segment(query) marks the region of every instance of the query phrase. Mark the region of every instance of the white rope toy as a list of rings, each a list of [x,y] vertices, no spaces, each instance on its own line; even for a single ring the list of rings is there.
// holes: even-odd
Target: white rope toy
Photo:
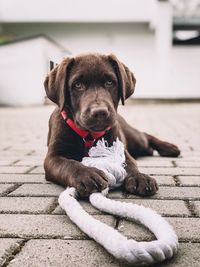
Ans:
[[[176,234],[173,229],[164,218],[151,209],[135,204],[122,202],[105,198],[108,191],[107,189],[100,193],[92,193],[89,198],[91,204],[98,209],[102,211],[138,222],[144,225],[156,236],[157,240],[146,242],[138,242],[132,239],[127,238],[119,232],[111,227],[95,219],[84,210],[76,199],[77,195],[75,188],[69,187],[59,195],[59,204],[73,222],[86,234],[100,244],[111,254],[118,259],[126,261],[132,264],[149,264],[161,262],[172,257],[178,251],[178,239]],[[87,166],[91,166],[103,170],[108,177],[109,184],[109,188],[113,188],[118,187],[122,184],[126,174],[124,167],[125,163],[124,146],[118,139],[114,142],[112,147],[108,147],[106,142],[103,140],[98,142],[96,146],[91,148],[89,152],[89,157],[84,157],[82,163]]]

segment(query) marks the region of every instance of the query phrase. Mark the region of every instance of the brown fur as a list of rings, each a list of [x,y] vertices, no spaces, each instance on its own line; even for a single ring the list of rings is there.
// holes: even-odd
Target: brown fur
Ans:
[[[125,101],[134,91],[136,81],[132,72],[112,54],[108,56],[99,54],[87,54],[78,56],[74,58],[66,58],[54,69],[50,73],[46,78],[44,83],[47,96],[58,105],[50,118],[49,124],[48,145],[48,152],[44,164],[46,179],[65,186],[74,186],[82,197],[87,197],[91,192],[103,190],[107,185],[107,179],[102,171],[95,168],[83,166],[80,162],[85,154],[84,142],[66,123],[59,113],[63,110],[67,111],[68,115],[78,126],[90,131],[102,131],[108,127],[112,128],[104,135],[110,146],[118,136],[124,143],[125,147],[127,177],[125,178],[124,187],[128,192],[141,195],[152,195],[158,190],[158,186],[154,178],[139,172],[134,157],[153,154],[153,150],[157,150],[161,156],[167,156],[176,157],[181,153],[175,145],[165,142],[145,133],[140,132],[129,125],[126,122],[121,116],[117,114],[117,109],[120,99],[123,105]]]

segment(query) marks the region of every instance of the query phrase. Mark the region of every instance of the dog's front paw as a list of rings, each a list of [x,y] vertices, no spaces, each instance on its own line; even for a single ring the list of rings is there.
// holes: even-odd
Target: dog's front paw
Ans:
[[[155,179],[147,175],[142,173],[138,173],[137,177],[133,176],[130,174],[129,173],[125,179],[124,184],[124,185],[127,192],[138,195],[145,196],[149,196],[155,194],[158,190],[158,185]]]
[[[83,198],[88,197],[91,193],[101,191],[108,187],[108,181],[106,176],[103,171],[93,167],[85,167],[76,172],[75,178],[72,185],[73,186],[77,189],[79,196]]]

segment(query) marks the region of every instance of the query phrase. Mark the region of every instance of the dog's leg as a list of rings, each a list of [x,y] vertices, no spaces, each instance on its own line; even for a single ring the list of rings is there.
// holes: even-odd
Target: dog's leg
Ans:
[[[153,149],[154,148],[150,147],[148,139],[145,133],[143,133],[134,128],[127,123],[124,119],[124,118],[119,115],[118,114],[118,119],[120,126],[121,131],[126,141],[125,142],[129,153],[132,157],[136,158],[140,156],[152,156],[153,154]]]
[[[180,155],[180,151],[178,147],[175,145],[168,142],[162,141],[155,137],[145,133],[146,136],[148,141],[149,146],[154,150],[158,151],[158,152],[161,156],[168,157],[178,157]]]
[[[75,187],[81,197],[85,197],[89,196],[91,192],[101,191],[107,187],[108,183],[107,178],[103,171],[93,167],[86,167],[81,163],[77,161],[69,159],[59,156],[52,156],[47,154],[46,158],[44,162],[45,176],[46,180],[51,181],[62,186],[66,187],[68,186]]]
[[[149,156],[153,155],[153,150],[156,150],[161,156],[170,157],[176,157],[180,155],[180,151],[178,147],[170,143],[163,141],[162,141],[155,137],[146,133],[141,132],[136,129],[132,127],[120,116],[119,117],[119,121],[121,130],[126,140],[127,149],[131,156],[135,157],[144,156]]]

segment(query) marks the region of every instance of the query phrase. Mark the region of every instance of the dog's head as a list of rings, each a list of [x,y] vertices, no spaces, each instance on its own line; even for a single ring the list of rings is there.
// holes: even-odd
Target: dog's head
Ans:
[[[65,109],[68,111],[77,125],[89,131],[101,131],[113,126],[115,122],[117,108],[120,98],[123,105],[126,99],[134,92],[136,80],[134,76],[127,67],[118,60],[114,55],[88,54],[65,59],[57,66],[50,73],[46,78],[44,84],[48,98],[57,104],[61,111]]]

